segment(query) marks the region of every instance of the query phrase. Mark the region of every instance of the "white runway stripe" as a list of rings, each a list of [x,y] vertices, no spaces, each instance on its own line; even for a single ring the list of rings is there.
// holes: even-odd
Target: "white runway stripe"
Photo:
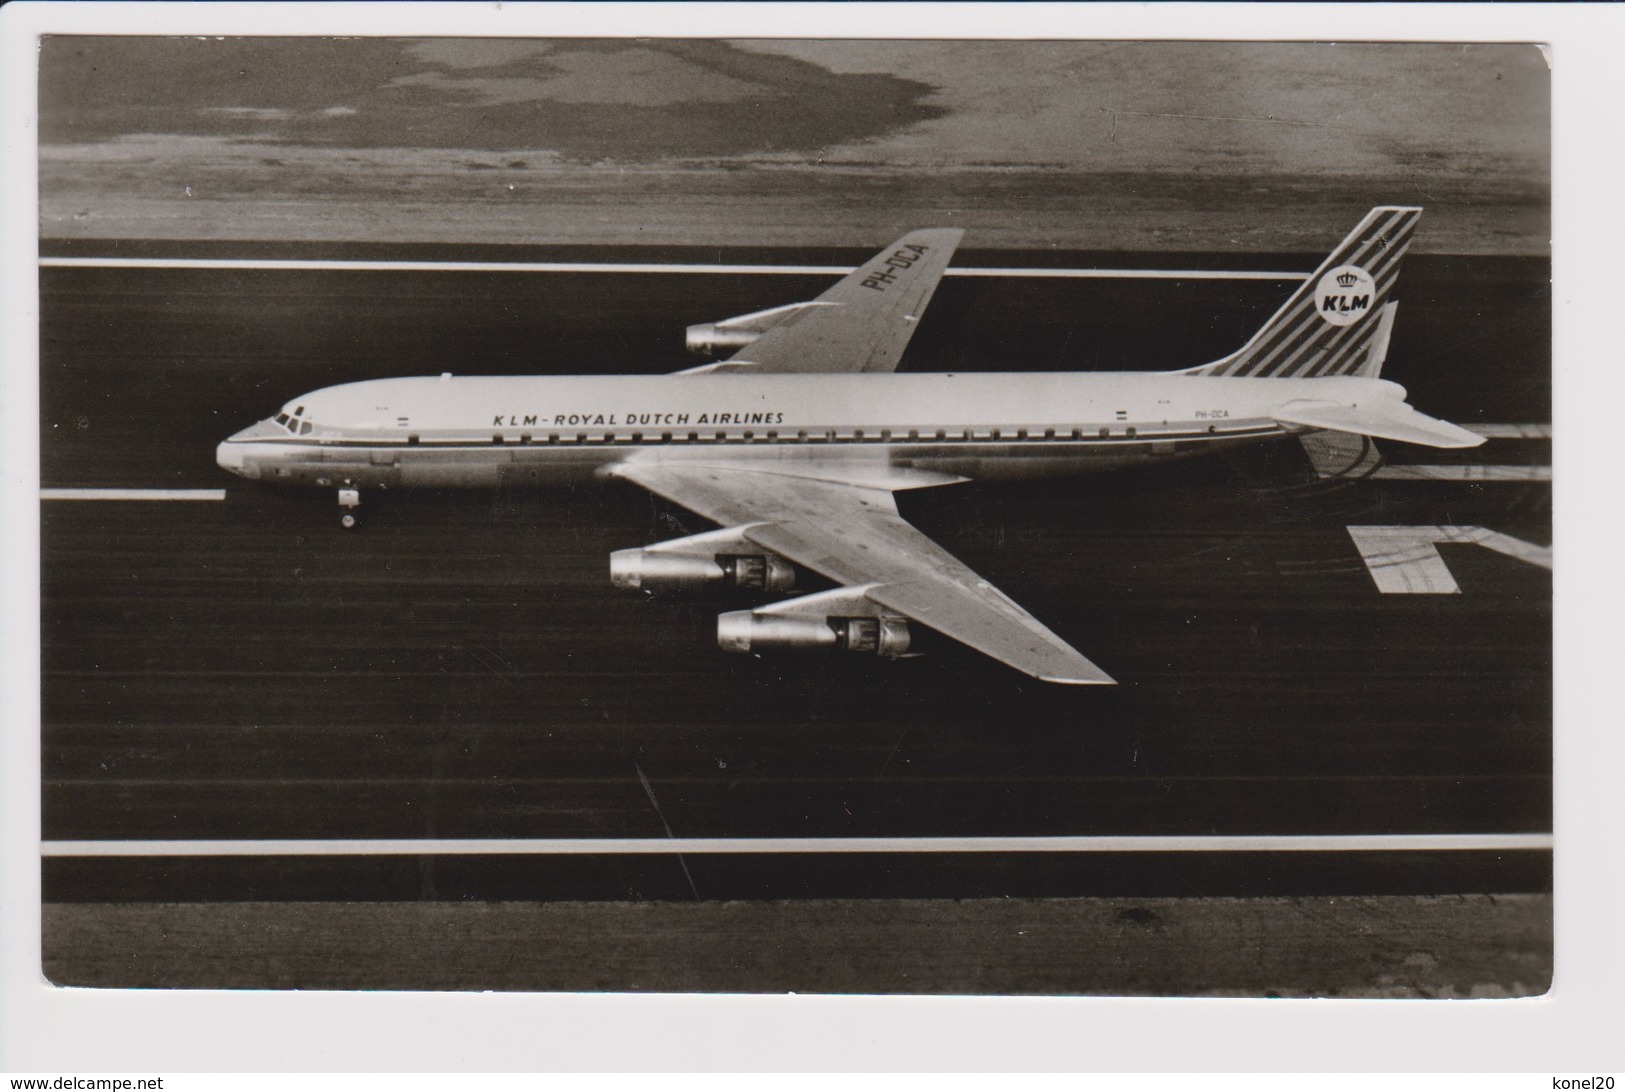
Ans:
[[[1552,467],[1546,466],[1493,465],[1386,465],[1370,475],[1376,479],[1419,481],[1546,482],[1552,481]]]
[[[1320,477],[1373,477],[1390,480],[1474,481],[1494,482],[1509,481],[1551,481],[1551,466],[1496,465],[1444,466],[1385,466],[1372,473],[1377,460],[1375,448],[1360,438],[1348,434],[1323,431],[1299,435],[1298,439]],[[1552,438],[1552,426],[1548,423],[1475,423],[1461,426],[1484,438],[1537,440]]]
[[[1346,529],[1381,594],[1459,595],[1461,589],[1437,548],[1438,544],[1474,544],[1550,571],[1554,565],[1552,549],[1477,525],[1350,525]]]
[[[41,844],[42,857],[246,857],[420,855],[581,855],[959,853],[1057,853],[1502,851],[1551,850],[1554,839],[1548,834],[1390,834],[1386,835],[1116,836],[821,838],[434,839],[294,840],[48,841]]]
[[[1552,437],[1552,426],[1548,423],[1531,423],[1527,424],[1471,424],[1460,426],[1480,436],[1495,439],[1540,439]]]
[[[158,502],[181,501],[193,502],[197,501],[212,502],[225,501],[226,493],[225,489],[154,489],[132,488],[41,488],[40,499],[46,501],[153,501]]]
[[[825,275],[842,276],[852,272],[855,267],[796,265],[629,263],[409,261],[69,257],[41,257],[39,266],[51,268],[106,268],[386,272],[500,272],[508,273]],[[947,269],[946,276],[985,277],[1300,281],[1308,276],[1302,272],[1130,269],[1049,269],[1039,268],[965,267]]]

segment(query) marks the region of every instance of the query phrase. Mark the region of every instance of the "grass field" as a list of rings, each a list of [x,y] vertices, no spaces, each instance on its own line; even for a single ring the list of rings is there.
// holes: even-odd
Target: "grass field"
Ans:
[[[1549,234],[1549,69],[1532,45],[1099,42],[515,40],[58,38],[45,41],[41,86],[41,234],[57,238],[808,246],[879,246],[910,227],[964,226],[970,247],[1169,251],[1318,251],[1375,204],[1423,204],[1430,212],[1417,248],[1446,253],[1544,254]]]
[[[59,985],[125,988],[257,988],[680,992],[1479,998],[1529,996],[1546,992],[1552,980],[1552,903],[1548,895],[1204,899],[828,900],[673,903],[295,903],[45,904],[43,936],[44,973]]]

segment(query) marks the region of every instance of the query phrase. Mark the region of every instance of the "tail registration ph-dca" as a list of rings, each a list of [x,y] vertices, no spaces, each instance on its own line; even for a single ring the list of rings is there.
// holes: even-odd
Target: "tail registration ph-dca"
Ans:
[[[894,657],[909,651],[913,626],[926,626],[1036,678],[1062,684],[1107,684],[1114,680],[1079,651],[900,517],[895,493],[975,479],[1057,476],[1206,452],[1313,430],[1331,430],[1445,448],[1476,446],[1482,438],[1410,408],[1401,387],[1379,378],[1397,308],[1392,291],[1421,209],[1374,208],[1246,344],[1220,361],[1179,372],[896,374],[897,365],[963,234],[955,228],[912,231],[812,301],[689,328],[690,347],[734,349],[728,359],[669,376],[433,377],[365,381],[311,391],[219,445],[218,464],[243,478],[336,489],[349,527],[364,492],[405,487],[480,488],[612,476],[635,483],[720,525],[717,531],[611,555],[611,577],[617,586],[651,591],[724,585],[781,597],[807,569],[836,583],[834,588],[719,617],[718,644],[737,653],[829,648]]]

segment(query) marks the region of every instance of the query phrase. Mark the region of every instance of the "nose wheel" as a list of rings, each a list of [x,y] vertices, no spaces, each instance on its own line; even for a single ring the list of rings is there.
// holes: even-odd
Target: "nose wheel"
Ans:
[[[341,526],[346,529],[354,529],[359,526],[359,520],[354,510],[361,504],[359,489],[351,487],[340,487],[338,491],[338,503],[345,510],[341,516]]]

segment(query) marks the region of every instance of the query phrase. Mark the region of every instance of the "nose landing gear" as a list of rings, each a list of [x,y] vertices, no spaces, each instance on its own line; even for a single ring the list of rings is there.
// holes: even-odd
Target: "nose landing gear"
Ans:
[[[353,511],[359,506],[361,502],[359,489],[352,487],[339,487],[338,492],[338,503],[345,510],[341,516],[341,526],[347,529],[354,529],[359,526],[358,516]]]

